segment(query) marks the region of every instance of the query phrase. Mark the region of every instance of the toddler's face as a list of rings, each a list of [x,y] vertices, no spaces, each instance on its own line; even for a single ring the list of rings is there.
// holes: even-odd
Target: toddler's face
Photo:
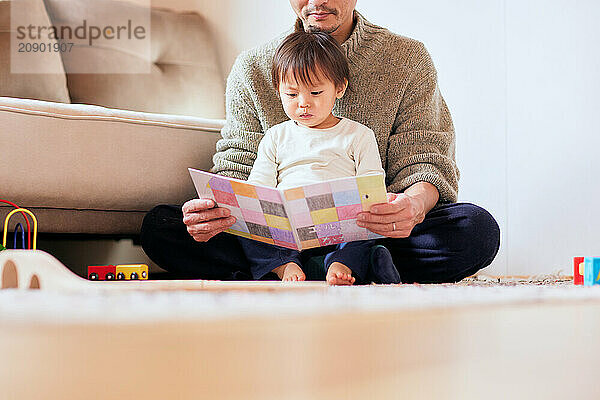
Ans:
[[[335,103],[335,100],[342,97],[345,91],[346,87],[336,88],[334,82],[326,78],[312,77],[313,85],[304,84],[295,80],[293,76],[289,76],[279,84],[279,92],[284,110],[288,117],[301,125],[312,128],[325,128],[336,124],[331,125],[331,121],[336,119],[331,113]]]

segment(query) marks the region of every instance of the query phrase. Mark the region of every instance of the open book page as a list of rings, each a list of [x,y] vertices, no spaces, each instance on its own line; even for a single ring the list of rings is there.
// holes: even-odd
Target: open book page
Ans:
[[[200,197],[213,199],[219,207],[227,208],[236,219],[236,223],[225,232],[259,241],[292,249],[298,249],[293,231],[286,210],[281,192],[277,189],[259,185],[253,185],[241,180],[221,176],[194,169],[189,169],[193,182]]]
[[[305,249],[353,241],[380,238],[381,236],[356,225],[356,217],[358,213],[369,210],[371,205],[388,202],[383,174],[343,178],[284,190],[284,195],[292,224],[296,230],[300,243],[300,249]]]
[[[221,176],[194,169],[189,169],[199,197],[213,199],[221,207],[229,209],[237,221],[227,232],[255,240],[288,248],[300,250],[352,241],[378,238],[382,237],[356,225],[356,217],[358,213],[369,210],[371,205],[388,201],[383,174],[343,178],[282,190],[259,185],[253,185],[241,180]]]

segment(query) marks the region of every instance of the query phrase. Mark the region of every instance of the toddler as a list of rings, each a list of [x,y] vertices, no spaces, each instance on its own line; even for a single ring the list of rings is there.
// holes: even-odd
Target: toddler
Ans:
[[[281,188],[294,187],[344,177],[378,173],[384,173],[374,133],[371,129],[355,121],[334,116],[332,110],[337,99],[342,99],[349,84],[349,67],[341,47],[330,35],[320,32],[294,32],[284,40],[275,52],[272,68],[272,82],[279,93],[284,111],[290,119],[267,130],[259,146],[256,160],[251,171],[248,182]],[[385,247],[376,245],[373,240],[337,244],[333,251],[328,246],[324,261],[326,280],[331,285],[351,285],[356,282],[399,283],[400,279],[389,252]],[[301,252],[240,238],[240,242],[249,261],[254,278],[258,279],[273,271],[282,281],[301,281],[307,279],[302,267],[312,249]]]

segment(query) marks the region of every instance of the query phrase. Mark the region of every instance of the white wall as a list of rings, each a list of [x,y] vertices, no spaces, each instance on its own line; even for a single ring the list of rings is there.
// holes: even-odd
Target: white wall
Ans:
[[[600,19],[600,3],[593,0],[486,0],[425,0],[418,2],[391,0],[358,0],[358,8],[368,19],[393,31],[423,41],[432,55],[438,69],[441,88],[454,117],[457,134],[457,158],[461,170],[460,199],[484,206],[498,219],[502,230],[502,247],[498,258],[485,272],[494,274],[527,275],[562,271],[570,273],[572,256],[579,255],[600,255],[600,237],[593,228],[600,225],[600,213],[594,209],[600,190],[596,177],[600,175],[595,155],[600,143],[600,129],[596,116],[600,86],[600,30],[596,24]],[[195,9],[209,18],[223,50],[220,57],[227,69],[239,51],[265,41],[291,26],[293,18],[288,2],[283,0],[154,0],[169,7]]]

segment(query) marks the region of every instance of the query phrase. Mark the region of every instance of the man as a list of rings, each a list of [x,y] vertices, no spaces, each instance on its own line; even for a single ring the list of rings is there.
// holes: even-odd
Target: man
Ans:
[[[386,237],[381,242],[390,250],[403,282],[451,282],[463,279],[490,264],[498,251],[500,233],[497,223],[488,212],[473,204],[456,204],[459,173],[455,163],[455,137],[451,116],[438,88],[436,71],[428,53],[420,42],[397,35],[371,23],[355,11],[356,0],[289,0],[298,18],[295,29],[329,32],[343,47],[350,65],[350,87],[345,97],[335,105],[334,114],[352,119],[368,126],[375,132],[388,186],[388,203],[376,206],[359,216],[357,224]],[[226,209],[214,207],[212,200],[197,199],[186,202],[181,210],[173,206],[158,206],[146,216],[142,229],[142,245],[147,254],[164,269],[211,279],[247,279],[248,265],[234,236],[220,233],[236,222]],[[226,98],[227,120],[214,157],[214,172],[246,180],[252,167],[262,135],[268,128],[287,119],[270,76],[271,59],[276,48],[283,39],[284,35],[268,43],[241,54],[236,61],[228,78]],[[315,259],[320,250],[307,251],[304,256]]]

